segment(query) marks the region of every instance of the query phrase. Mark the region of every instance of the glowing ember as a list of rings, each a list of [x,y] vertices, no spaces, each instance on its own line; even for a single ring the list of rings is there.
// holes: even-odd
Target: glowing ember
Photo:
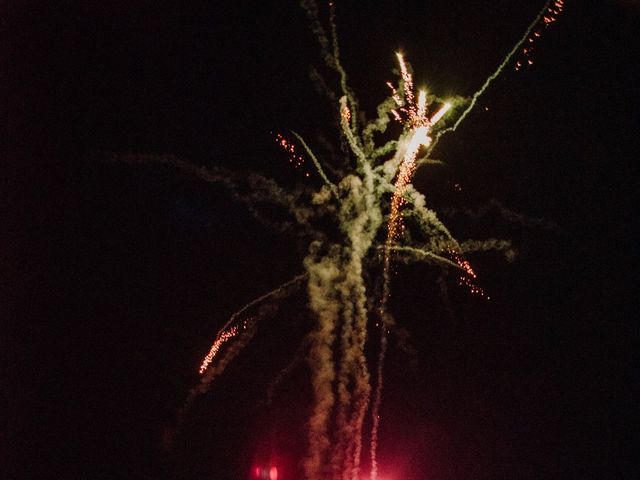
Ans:
[[[478,295],[488,300],[491,298],[485,294],[484,290],[475,283],[477,276],[470,263],[459,254],[450,248],[449,253],[455,261],[467,274],[459,276],[459,285],[463,285],[467,286],[472,294]]]

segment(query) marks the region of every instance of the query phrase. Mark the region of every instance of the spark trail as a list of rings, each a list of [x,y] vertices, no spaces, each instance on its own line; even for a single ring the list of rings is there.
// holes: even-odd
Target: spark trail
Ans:
[[[228,365],[248,344],[253,337],[259,322],[266,317],[275,313],[279,301],[289,296],[297,290],[301,282],[307,278],[307,274],[301,274],[267,293],[255,299],[233,314],[223,327],[218,332],[209,352],[204,358],[199,368],[200,377],[200,383],[191,389],[182,407],[178,413],[177,427],[180,429],[186,416],[196,398],[200,395],[208,392],[214,380],[223,373]],[[253,310],[256,311],[251,315],[246,315]]]
[[[238,322],[238,319],[242,317],[244,313],[253,307],[261,304],[268,300],[278,299],[288,295],[290,289],[306,278],[306,274],[301,274],[273,290],[257,298],[238,311],[234,313],[218,333],[213,343],[209,352],[205,357],[199,369],[201,375],[205,373],[222,346],[238,335],[240,332],[247,331],[250,324],[255,322],[256,318],[252,317]]]
[[[377,118],[366,121],[348,84],[347,73],[341,64],[333,2],[329,4],[328,29],[320,19],[320,10],[314,0],[300,1],[309,18],[311,29],[318,39],[323,60],[336,77],[340,93],[327,95],[335,99],[341,137],[348,154],[317,156],[301,135],[293,132],[297,145],[281,135],[276,139],[298,169],[309,158],[317,174],[318,188],[303,184],[291,192],[258,173],[238,174],[222,169],[204,169],[170,157],[153,160],[141,158],[128,161],[153,161],[172,165],[203,180],[222,185],[259,220],[305,241],[304,273],[244,306],[220,329],[200,367],[201,383],[192,389],[179,415],[180,422],[197,396],[209,390],[212,382],[250,341],[259,323],[274,312],[277,304],[305,282],[309,312],[316,322],[303,344],[311,374],[312,399],[307,426],[307,453],[301,464],[305,480],[360,480],[364,427],[370,426],[370,480],[378,480],[378,445],[384,364],[388,345],[388,334],[394,331],[395,321],[389,309],[391,286],[390,264],[396,256],[404,263],[425,262],[455,274],[472,293],[485,295],[477,283],[477,275],[464,253],[491,250],[511,251],[510,242],[498,239],[457,241],[411,182],[418,166],[437,162],[429,157],[441,135],[455,131],[536,29],[550,7],[550,0],[499,66],[470,98],[453,124],[448,123],[451,104],[437,100],[429,102],[425,91],[414,92],[412,71],[401,54],[396,54],[401,72],[397,87],[388,82],[392,94],[377,107]],[[365,348],[372,330],[379,338],[374,387]],[[289,222],[270,221],[260,208],[262,204],[279,207],[293,219]],[[380,142],[392,120],[399,121],[404,129],[398,139]],[[383,276],[381,293],[372,287],[381,270]],[[367,411],[371,416],[367,426]]]

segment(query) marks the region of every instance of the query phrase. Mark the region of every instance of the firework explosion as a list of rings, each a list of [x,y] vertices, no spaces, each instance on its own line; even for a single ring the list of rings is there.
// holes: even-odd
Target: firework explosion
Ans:
[[[294,231],[308,244],[303,273],[243,307],[220,330],[199,369],[202,382],[191,391],[179,416],[183,417],[196,396],[207,391],[231,360],[249,343],[260,321],[274,313],[277,303],[306,284],[308,306],[315,319],[315,326],[305,339],[304,352],[311,371],[313,402],[307,424],[308,450],[302,465],[307,480],[360,480],[366,415],[370,412],[370,480],[377,480],[377,446],[387,335],[395,329],[395,321],[388,309],[392,261],[425,262],[454,273],[470,292],[488,299],[477,283],[477,275],[464,254],[476,251],[499,250],[513,256],[510,242],[497,239],[457,241],[411,183],[417,166],[430,162],[430,154],[442,135],[455,131],[493,81],[521,54],[531,56],[533,41],[562,11],[563,1],[548,2],[498,68],[471,98],[450,103],[419,90],[416,98],[411,70],[401,53],[396,54],[401,74],[397,86],[388,82],[392,94],[377,107],[377,118],[365,121],[340,62],[333,3],[329,4],[328,31],[320,20],[319,9],[314,0],[301,1],[319,43],[325,63],[339,78],[338,110],[340,134],[348,148],[348,169],[343,158],[321,161],[299,134],[293,132],[297,145],[280,133],[275,138],[297,169],[310,159],[323,185],[317,190],[303,184],[288,192],[274,181],[256,173],[242,175],[222,169],[205,169],[168,157],[162,160],[208,181],[224,184],[235,199],[245,204],[256,218],[284,232]],[[258,206],[265,203],[278,206],[290,213],[291,220],[283,223],[267,221]],[[379,340],[378,355],[372,376],[364,346],[377,336]],[[392,120],[403,125],[399,139],[380,142]],[[380,279],[372,284],[364,278],[376,278]],[[326,231],[327,218],[333,230]]]

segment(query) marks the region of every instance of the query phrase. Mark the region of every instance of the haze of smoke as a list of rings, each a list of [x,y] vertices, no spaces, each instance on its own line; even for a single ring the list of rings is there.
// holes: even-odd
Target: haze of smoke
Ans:
[[[266,405],[271,405],[277,389],[278,389],[292,373],[299,364],[304,361],[308,348],[308,341],[304,340],[298,347],[292,359],[277,375],[267,388],[266,401]]]
[[[170,155],[127,154],[114,156],[111,161],[133,164],[157,164],[170,166],[197,179],[223,186],[230,192],[232,199],[243,204],[256,220],[267,227],[283,233],[300,233],[307,236],[313,236],[318,233],[309,223],[313,218],[326,213],[316,208],[309,208],[307,197],[311,197],[313,191],[305,186],[299,186],[291,192],[282,187],[274,180],[254,172],[237,172],[219,167],[209,167],[199,166]],[[264,211],[259,208],[259,204],[267,204],[280,207],[289,213],[293,222],[277,222],[268,218]],[[300,229],[294,229],[294,225]]]
[[[517,254],[516,250],[512,247],[512,241],[501,239],[486,239],[484,240],[467,240],[460,243],[461,252],[470,253],[490,251],[503,252],[503,253],[508,261],[513,261]]]
[[[271,302],[257,313],[259,318],[270,313],[273,305],[291,285],[308,277],[309,306],[316,315],[318,323],[308,340],[308,360],[311,367],[314,396],[314,405],[309,422],[309,454],[304,463],[307,477],[311,479],[328,478],[351,480],[359,475],[362,444],[362,431],[371,396],[371,382],[364,351],[367,335],[368,313],[368,296],[363,277],[363,266],[384,220],[382,198],[392,192],[393,166],[397,166],[403,152],[401,148],[379,168],[374,168],[348,123],[343,122],[343,131],[357,158],[356,174],[347,175],[336,186],[323,173],[322,167],[307,144],[303,144],[324,181],[324,186],[310,197],[312,207],[302,204],[303,194],[289,194],[272,180],[257,174],[239,174],[222,169],[202,168],[172,157],[131,156],[120,159],[132,163],[156,163],[167,164],[208,182],[223,184],[232,194],[233,198],[247,205],[256,217],[263,218],[256,205],[263,201],[287,208],[299,225],[317,239],[311,243],[307,257],[304,262],[307,273],[255,300],[233,315],[220,332],[227,330],[250,308],[267,300]],[[201,381],[190,393],[180,414],[181,422],[196,397],[209,389],[211,384],[250,341],[255,331],[256,323],[251,323],[248,328],[232,340],[218,356]],[[424,196],[409,187],[405,193],[408,200],[407,215],[416,217],[421,231],[435,245],[458,245],[433,211],[426,208]],[[309,220],[322,214],[334,215],[345,241],[327,246],[320,234],[314,232]],[[378,377],[372,421],[376,429],[372,439],[374,447],[377,440],[378,412],[382,385],[381,376],[387,342],[386,335],[382,335],[377,373]],[[458,268],[455,263],[435,253],[408,247],[397,248],[398,252],[413,252],[414,260],[424,260],[428,257],[437,264]],[[383,312],[385,329],[395,324],[388,312]],[[329,432],[335,421],[336,430]],[[393,141],[392,146],[404,145]]]
[[[556,223],[542,218],[532,218],[514,211],[505,206],[496,199],[491,199],[484,205],[476,210],[468,209],[461,209],[449,208],[445,209],[443,213],[448,216],[452,216],[458,213],[462,213],[467,216],[475,220],[482,218],[490,212],[494,210],[498,212],[504,220],[527,227],[533,227],[551,230],[559,230],[560,228]]]

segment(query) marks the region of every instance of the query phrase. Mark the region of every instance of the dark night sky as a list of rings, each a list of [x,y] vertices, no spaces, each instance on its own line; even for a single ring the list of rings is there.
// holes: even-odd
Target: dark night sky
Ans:
[[[317,46],[295,1],[272,2],[188,2],[188,6],[160,6],[153,2],[11,2],[3,7],[0,46],[2,150],[8,174],[2,174],[1,199],[0,477],[10,479],[196,479],[239,479],[254,457],[270,450],[285,459],[300,451],[307,388],[305,368],[300,366],[270,409],[261,404],[268,384],[294,354],[298,342],[311,325],[301,296],[293,297],[211,392],[197,403],[173,449],[163,446],[186,392],[197,381],[196,368],[212,337],[230,314],[250,300],[300,272],[303,251],[293,239],[262,228],[219,187],[202,183],[168,167],[104,162],[111,153],[171,154],[197,164],[264,171],[288,186],[304,179],[275,147],[272,132],[293,128],[313,143],[320,131],[330,132],[331,107],[315,93],[308,76],[311,66],[321,67]],[[460,238],[511,237],[521,256],[510,264],[493,254],[471,258],[491,301],[484,303],[451,283],[454,318],[446,313],[428,267],[400,268],[394,282],[396,316],[412,332],[413,356],[392,347],[383,406],[382,459],[392,479],[631,479],[637,450],[632,400],[637,378],[631,346],[638,340],[635,319],[637,248],[633,235],[638,186],[638,33],[640,5],[633,1],[567,1],[566,13],[539,41],[533,67],[525,72],[508,71],[494,86],[462,127],[440,143],[434,155],[450,165],[438,173],[419,172],[415,184],[429,194],[439,212],[449,205],[477,209],[493,198],[521,214],[555,223],[555,230],[508,223],[493,214],[476,221],[445,217]],[[416,80],[441,95],[471,95],[521,35],[543,1],[384,2],[338,2],[338,27],[345,65],[362,105],[370,114],[386,94],[396,49],[403,48],[414,67]],[[459,181],[462,193],[449,188]]]

